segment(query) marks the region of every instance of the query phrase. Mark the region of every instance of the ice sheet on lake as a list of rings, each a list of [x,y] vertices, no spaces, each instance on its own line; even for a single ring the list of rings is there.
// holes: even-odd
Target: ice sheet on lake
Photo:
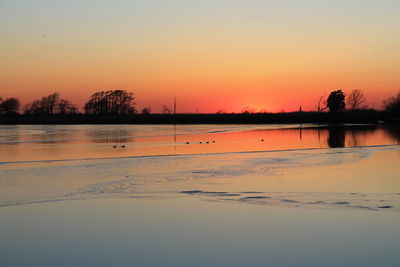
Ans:
[[[179,193],[186,195],[195,196],[205,200],[216,201],[238,202],[251,204],[273,206],[281,206],[301,208],[340,209],[352,209],[375,210],[375,211],[382,210],[400,211],[400,194],[398,193],[393,194],[337,193],[331,193],[277,192],[215,192],[196,190],[189,191],[182,191]]]
[[[221,192],[203,191],[193,187],[189,190],[179,190],[201,182],[206,186],[218,179],[237,177],[269,177],[283,175],[286,170],[308,168],[319,166],[338,165],[357,161],[366,158],[376,152],[392,150],[399,150],[399,146],[378,146],[372,147],[326,149],[303,149],[278,151],[175,155],[128,157],[116,159],[93,159],[23,163],[9,164],[8,168],[0,171],[0,187],[5,193],[0,195],[0,205],[7,205],[89,198],[130,197],[145,195],[176,195],[180,192],[185,195],[211,200],[224,201],[232,201],[251,204],[319,208],[356,208],[372,210],[388,210],[399,211],[400,194],[351,194],[266,192]],[[7,188],[13,188],[13,194],[6,194]]]

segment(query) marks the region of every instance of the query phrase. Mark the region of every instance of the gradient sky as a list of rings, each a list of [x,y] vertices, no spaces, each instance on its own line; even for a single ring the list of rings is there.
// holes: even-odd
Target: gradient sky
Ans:
[[[382,100],[397,93],[400,87],[400,0],[275,0],[201,0],[116,0],[112,1],[98,0],[0,0],[0,95],[4,98],[15,96],[26,102],[56,91],[81,106],[95,91],[111,89],[125,89],[135,94],[138,109],[149,105],[154,112],[160,111],[163,104],[173,105],[173,97],[177,98],[178,112],[214,112],[220,109],[230,112],[239,112],[246,106],[273,112],[297,110],[301,104],[304,110],[311,110],[316,107],[319,97],[337,89],[347,91],[358,88],[364,92],[368,102],[380,109]]]

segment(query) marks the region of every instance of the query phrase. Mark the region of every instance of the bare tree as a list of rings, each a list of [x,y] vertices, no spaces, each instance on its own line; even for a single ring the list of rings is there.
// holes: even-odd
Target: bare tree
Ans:
[[[316,109],[318,113],[319,113],[327,109],[327,105],[325,97],[325,94],[323,95],[319,98],[318,103]]]
[[[76,114],[78,110],[76,105],[67,100],[63,99],[61,99],[58,104],[57,109],[57,113],[60,114]]]
[[[59,103],[60,99],[60,94],[56,92],[54,93],[49,95],[42,98],[41,101],[41,107],[44,114],[55,114],[56,112],[57,104]]]
[[[48,115],[55,114],[57,105],[60,100],[60,94],[58,93],[54,93],[47,96],[45,96],[40,99],[36,100],[31,103],[26,104],[24,107],[24,113],[27,114],[42,114],[42,115],[46,114]]]
[[[95,114],[99,115],[112,114],[131,114],[136,112],[133,101],[134,99],[133,93],[130,93],[124,90],[110,90],[108,91],[101,91],[94,93],[86,104],[85,103],[84,109],[86,114]]]
[[[23,110],[24,114],[31,115],[36,114],[36,115],[40,114],[44,114],[43,108],[41,106],[41,101],[39,100],[35,100],[34,102],[28,103],[23,106]]]
[[[59,93],[54,93],[34,101],[30,103],[25,104],[23,107],[23,112],[26,114],[44,115],[61,114],[73,114],[77,113],[77,108],[74,104],[67,100],[61,98]]]
[[[5,99],[4,102],[0,97],[0,114],[6,114],[8,115],[13,114],[17,114],[20,108],[20,101],[16,98],[12,97],[12,98]]]
[[[167,105],[163,105],[162,109],[162,113],[165,114],[171,114],[171,110]]]
[[[367,107],[367,105],[365,103],[365,97],[361,90],[357,89],[355,89],[351,91],[347,98],[346,105],[347,103],[347,108],[351,110],[355,110],[366,109]]]
[[[23,105],[22,110],[23,114],[31,114],[32,107],[32,103],[27,103]]]
[[[397,113],[400,114],[400,90],[396,95],[385,100],[383,103],[384,110],[387,112],[393,113]]]

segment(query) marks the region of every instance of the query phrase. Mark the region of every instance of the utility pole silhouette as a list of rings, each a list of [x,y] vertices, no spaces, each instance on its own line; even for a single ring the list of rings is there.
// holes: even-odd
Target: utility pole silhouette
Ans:
[[[175,116],[176,113],[176,97],[174,97],[174,111],[173,112]]]
[[[173,115],[174,127],[176,127],[176,97],[174,97],[174,106]]]

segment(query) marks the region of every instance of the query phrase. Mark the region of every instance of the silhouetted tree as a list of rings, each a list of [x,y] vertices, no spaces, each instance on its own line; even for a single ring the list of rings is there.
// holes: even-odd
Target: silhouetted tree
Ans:
[[[14,97],[6,98],[8,99],[4,100],[0,97],[0,114],[6,114],[8,115],[13,114],[17,114],[21,104],[20,103],[18,99]]]
[[[6,99],[3,101],[0,97],[0,114],[6,114],[8,115],[13,114],[17,114],[20,108],[20,101],[16,98],[12,98],[14,97]]]
[[[88,114],[104,115],[109,114],[131,114],[136,113],[133,102],[134,98],[133,93],[130,93],[124,90],[111,90],[107,91],[102,91],[94,93],[91,97],[89,101],[85,104],[84,109],[85,113]]]
[[[395,96],[391,97],[383,102],[384,110],[391,113],[395,113],[400,114],[400,90]]]
[[[365,103],[365,97],[363,93],[358,89],[353,89],[347,97],[347,108],[351,110],[355,110],[366,109],[367,107]]]
[[[40,100],[35,100],[35,101],[28,103],[24,104],[23,109],[23,113],[27,115],[38,114],[43,114],[42,111],[42,109],[40,107]]]
[[[327,110],[326,104],[326,100],[325,95],[323,95],[319,98],[318,103],[316,109],[318,113],[324,111],[326,108]],[[323,104],[326,107],[322,107]]]
[[[148,107],[144,107],[142,110],[142,114],[147,114],[145,115],[151,114],[151,108],[149,105]]]
[[[162,113],[165,114],[171,114],[171,110],[167,105],[163,105],[162,109]]]
[[[57,109],[57,113],[60,114],[76,114],[78,111],[77,106],[69,101],[64,99],[61,99],[58,104]]]
[[[330,112],[339,112],[344,110],[345,108],[345,96],[342,90],[339,90],[331,92],[327,100],[327,107],[329,108]]]
[[[61,98],[59,93],[54,93],[34,101],[30,103],[24,104],[23,110],[25,114],[43,115],[62,114],[73,114],[77,113],[77,108],[74,104],[67,100]]]
[[[56,92],[56,93],[51,94],[42,98],[40,102],[40,105],[42,109],[43,114],[55,114],[56,112],[58,102],[59,104],[60,98],[60,94]]]

